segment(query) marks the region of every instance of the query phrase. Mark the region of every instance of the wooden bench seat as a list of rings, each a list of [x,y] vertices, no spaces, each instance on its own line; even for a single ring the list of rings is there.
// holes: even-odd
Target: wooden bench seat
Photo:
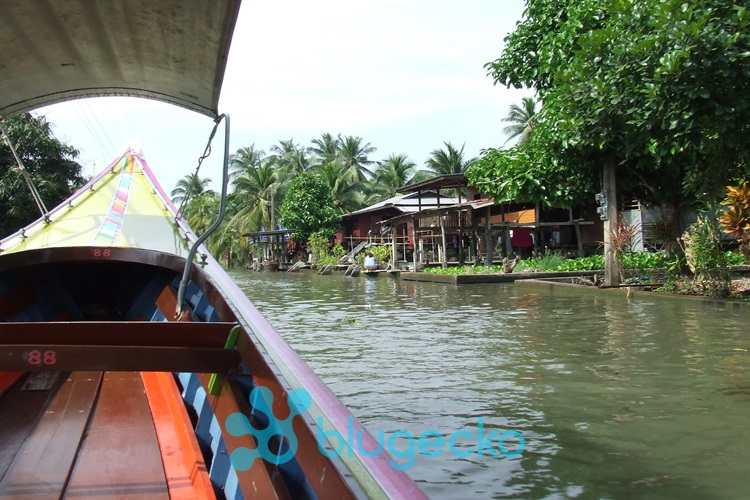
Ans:
[[[0,323],[0,370],[55,371],[94,370],[111,371],[184,371],[200,373],[232,373],[240,366],[240,357],[237,350],[224,348],[234,323],[170,322],[56,322],[34,323],[17,322],[13,323]]]

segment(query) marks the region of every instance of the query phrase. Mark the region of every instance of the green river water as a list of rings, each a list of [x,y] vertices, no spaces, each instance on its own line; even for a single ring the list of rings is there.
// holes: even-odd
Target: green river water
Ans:
[[[400,455],[393,458],[431,498],[750,498],[750,306],[672,299],[637,293],[633,298],[559,287],[551,290],[506,284],[448,285],[405,281],[388,277],[318,276],[310,272],[269,273],[235,270],[230,273],[259,310],[374,435],[382,431],[384,442],[390,437]],[[512,430],[523,435],[524,446],[519,456],[509,458],[496,450],[479,455],[470,436],[476,435],[481,423],[485,435]],[[410,451],[406,437],[425,434],[444,436],[444,447],[423,448],[436,456]],[[504,440],[509,456],[520,450],[519,439]]]

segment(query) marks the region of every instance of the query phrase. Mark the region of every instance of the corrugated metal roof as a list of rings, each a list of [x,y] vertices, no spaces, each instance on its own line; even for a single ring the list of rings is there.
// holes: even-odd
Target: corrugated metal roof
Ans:
[[[403,195],[398,195],[359,210],[346,214],[346,216],[352,216],[376,211],[387,208],[394,208],[404,213],[417,213],[420,209],[420,195],[416,192]],[[433,191],[423,191],[421,194],[421,209],[432,208],[437,207],[437,193]],[[440,194],[440,206],[447,206],[455,204],[457,199]]]

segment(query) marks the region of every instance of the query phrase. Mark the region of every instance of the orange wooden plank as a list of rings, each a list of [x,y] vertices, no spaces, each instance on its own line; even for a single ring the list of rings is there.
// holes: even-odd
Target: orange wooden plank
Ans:
[[[26,440],[0,483],[0,497],[13,497],[28,500],[59,499],[72,469],[97,393],[102,373],[84,372],[77,372],[72,374],[62,383],[29,436]]]
[[[171,500],[211,500],[216,499],[208,472],[178,387],[171,373],[157,372],[145,372],[141,373],[157,435]]]
[[[89,500],[119,498],[151,500],[168,499],[169,495],[158,443],[142,381],[139,373],[127,373],[105,372],[98,402],[63,498],[76,498]]]
[[[4,371],[0,373],[0,397],[4,395],[14,384],[24,376],[24,372],[20,371]]]

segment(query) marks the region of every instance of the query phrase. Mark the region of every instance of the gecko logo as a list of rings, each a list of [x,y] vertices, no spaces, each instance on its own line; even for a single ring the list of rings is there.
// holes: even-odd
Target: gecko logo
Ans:
[[[435,430],[427,430],[417,437],[405,430],[396,430],[387,439],[383,431],[379,431],[376,438],[365,438],[363,429],[349,415],[345,435],[337,429],[325,429],[323,418],[318,417],[316,437],[319,450],[323,456],[332,457],[347,454],[350,458],[356,453],[363,457],[374,457],[384,454],[393,468],[404,471],[413,466],[417,455],[433,457],[443,454],[447,445],[449,452],[460,458],[468,457],[474,453],[478,456],[516,458],[520,457],[525,448],[525,438],[520,431],[485,428],[484,417],[478,417],[475,433],[466,428],[448,435]],[[244,414],[237,412],[228,416],[225,422],[226,431],[233,436],[253,435],[257,441],[257,449],[239,447],[230,454],[231,463],[238,472],[250,469],[257,458],[276,464],[285,464],[293,458],[298,448],[298,441],[292,426],[293,417],[307,411],[313,402],[308,390],[300,388],[292,390],[286,399],[291,413],[285,420],[277,420],[268,404],[273,402],[273,394],[268,387],[258,386],[251,391],[249,399],[257,419],[262,425],[266,419],[268,424],[262,429],[255,428]],[[389,457],[404,459],[406,463],[398,463]]]
[[[301,388],[292,390],[287,397],[287,401],[290,411],[289,416],[283,420],[279,420],[275,417],[269,404],[273,399],[273,395],[268,387],[259,386],[254,388],[250,393],[249,400],[254,410],[262,412],[268,421],[268,425],[263,429],[256,429],[244,414],[237,412],[228,416],[225,422],[226,431],[233,436],[252,435],[257,439],[257,449],[251,449],[240,447],[233,451],[230,456],[231,463],[237,471],[244,471],[250,469],[257,458],[261,458],[271,463],[284,464],[293,458],[298,448],[298,442],[292,427],[292,418],[308,410],[313,400],[307,390]],[[286,437],[286,446],[284,442]]]

